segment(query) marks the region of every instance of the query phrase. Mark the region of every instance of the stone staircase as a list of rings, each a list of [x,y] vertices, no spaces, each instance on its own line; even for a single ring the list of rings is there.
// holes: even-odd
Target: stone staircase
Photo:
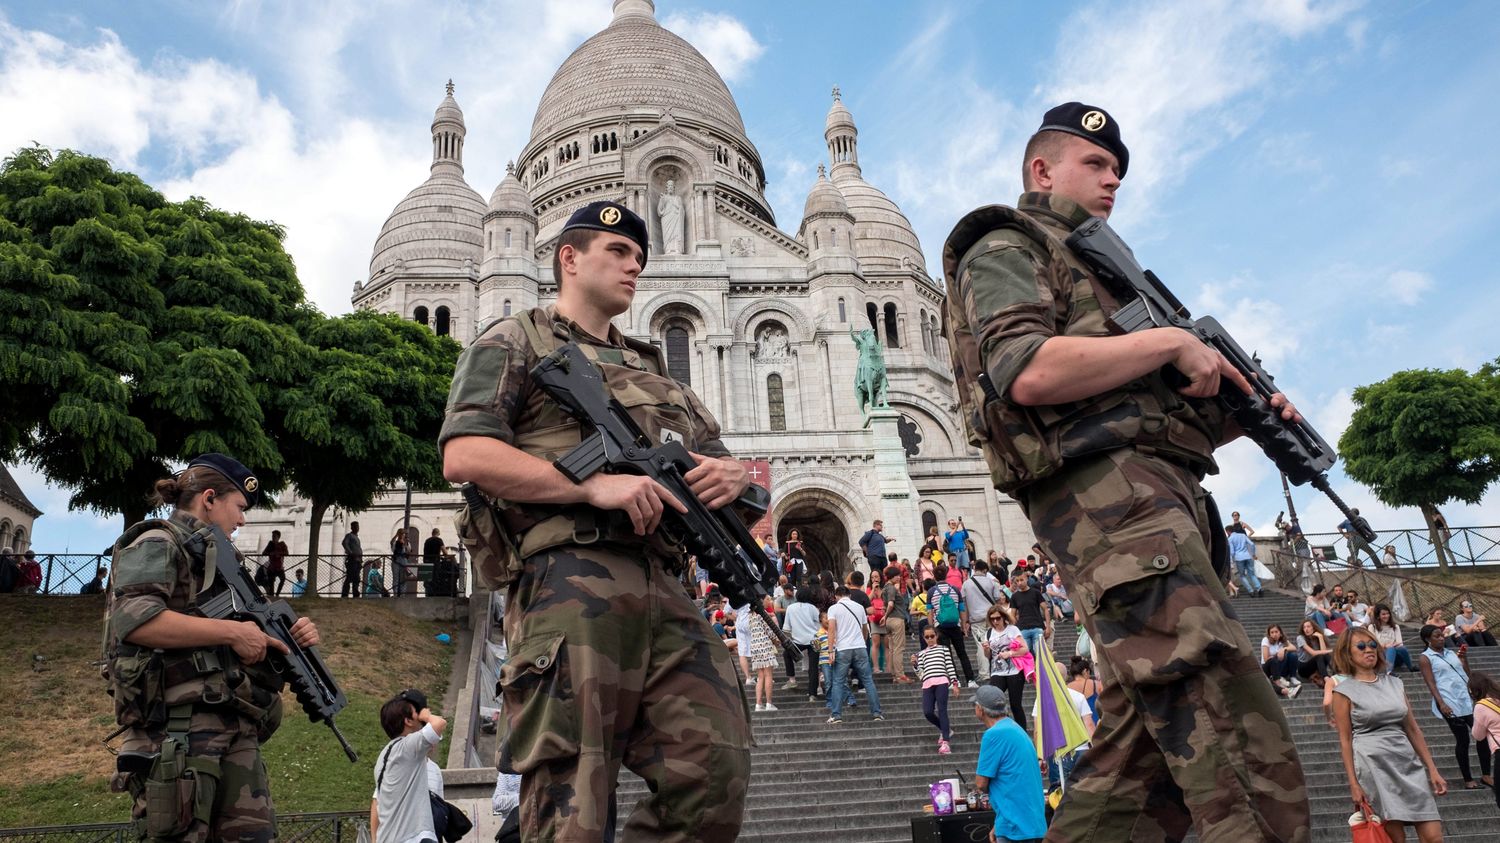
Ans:
[[[972,714],[970,689],[949,703],[955,733],[950,756],[936,754],[936,731],[920,714],[920,693],[916,685],[895,685],[883,676],[876,681],[886,721],[873,722],[862,694],[857,708],[846,709],[842,725],[828,726],[822,702],[808,702],[800,688],[776,693],[777,713],[751,713],[756,741],[742,841],[860,841],[890,843],[911,840],[909,818],[921,813],[931,781],[961,773],[971,781],[982,727]],[[1309,785],[1314,841],[1348,841],[1347,818],[1351,811],[1337,739],[1321,712],[1321,696],[1310,682],[1296,699],[1283,700]],[[1429,712],[1430,698],[1418,674],[1400,674],[1436,762],[1452,789],[1437,801],[1444,818],[1445,841],[1464,843],[1492,843],[1500,838],[1500,821],[1490,789],[1463,791],[1453,752],[1453,737],[1447,727]],[[1255,644],[1271,622],[1293,630],[1302,617],[1302,599],[1268,591],[1264,598],[1237,597],[1234,605]],[[618,796],[622,821],[646,790],[643,780],[623,771]],[[1500,648],[1470,648],[1469,658],[1472,668],[1500,674]],[[1058,627],[1053,644],[1064,663],[1076,640],[1070,624]],[[1408,646],[1416,655],[1416,627],[1406,629]],[[1024,698],[1029,710],[1034,698],[1029,687]],[[1471,762],[1478,777],[1477,759],[1471,747]],[[785,680],[778,666],[778,682]]]

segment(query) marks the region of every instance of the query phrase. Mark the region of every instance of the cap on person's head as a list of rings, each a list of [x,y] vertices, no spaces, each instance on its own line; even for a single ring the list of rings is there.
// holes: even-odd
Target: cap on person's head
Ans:
[[[1129,152],[1121,139],[1118,124],[1107,112],[1100,108],[1074,101],[1057,106],[1046,112],[1038,131],[1059,131],[1081,137],[1113,153],[1119,163],[1119,177],[1123,179],[1128,168]]]
[[[561,231],[583,229],[603,231],[623,236],[635,242],[642,249],[641,266],[645,267],[649,253],[649,237],[646,222],[638,215],[618,202],[605,200],[587,204],[571,215]]]
[[[1004,693],[997,687],[988,684],[979,686],[975,693],[975,703],[982,709],[991,714],[998,715],[1006,713],[1006,702]]]
[[[426,695],[421,691],[417,689],[405,689],[398,694],[397,698],[410,702],[418,712],[429,707]]]
[[[188,468],[201,466],[209,468],[221,474],[233,484],[245,497],[249,505],[253,507],[259,504],[261,495],[261,487],[259,481],[247,467],[231,457],[217,453],[207,453],[196,458],[188,464]]]

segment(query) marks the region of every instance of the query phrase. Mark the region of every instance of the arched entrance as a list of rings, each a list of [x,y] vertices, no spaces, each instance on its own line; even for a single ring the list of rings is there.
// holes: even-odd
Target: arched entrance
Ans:
[[[814,576],[826,570],[834,574],[836,579],[841,579],[844,572],[850,543],[847,531],[837,513],[809,501],[793,507],[780,517],[777,528],[777,537],[781,547],[785,547],[786,542],[792,530],[797,530],[805,548],[809,574]]]

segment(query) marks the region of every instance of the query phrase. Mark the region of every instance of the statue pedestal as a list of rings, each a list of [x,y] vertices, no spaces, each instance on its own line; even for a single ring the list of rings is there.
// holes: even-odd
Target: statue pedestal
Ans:
[[[865,429],[870,432],[875,461],[877,502],[872,502],[871,508],[884,523],[884,533],[889,539],[888,551],[910,558],[916,554],[922,543],[921,527],[916,489],[908,470],[906,451],[898,430],[899,412],[889,408],[874,408],[865,421]],[[870,525],[864,524],[861,529],[868,529]]]

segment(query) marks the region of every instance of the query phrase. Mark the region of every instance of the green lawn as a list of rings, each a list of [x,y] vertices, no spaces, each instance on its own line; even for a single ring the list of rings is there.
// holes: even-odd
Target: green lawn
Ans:
[[[129,820],[129,797],[108,792],[108,779],[114,760],[99,741],[114,729],[112,710],[96,668],[102,599],[5,595],[0,598],[0,686],[23,705],[24,728],[14,722],[0,733],[0,828],[117,822]],[[377,721],[380,704],[403,687],[421,687],[437,702],[446,691],[453,650],[433,639],[435,632],[456,632],[452,624],[411,620],[371,601],[308,600],[297,607],[317,620],[325,642],[322,652],[348,698],[348,707],[336,718],[340,729],[361,757],[358,763],[350,763],[326,725],[310,723],[289,693],[284,699],[286,714],[282,727],[263,747],[277,812],[367,810],[373,786],[373,762],[387,740]],[[447,738],[437,755],[440,765],[446,758]]]

